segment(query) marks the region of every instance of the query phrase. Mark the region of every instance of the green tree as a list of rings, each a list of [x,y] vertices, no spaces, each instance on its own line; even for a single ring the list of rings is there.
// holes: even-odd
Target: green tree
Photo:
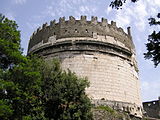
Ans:
[[[9,91],[13,92],[15,88],[15,86],[13,82],[5,81],[4,78],[4,73],[0,68],[0,119],[4,120],[8,120],[13,113],[13,111],[10,98],[12,97],[7,95],[11,94],[9,93],[10,94],[6,93]]]
[[[20,63],[11,70],[9,72],[7,80],[11,81],[17,86],[17,90],[16,93],[12,99],[12,107],[14,111],[12,117],[18,119],[30,119],[35,120],[40,119],[44,119],[43,108],[41,99],[43,94],[41,88],[43,81],[42,77],[41,72],[43,68],[45,63],[43,60],[37,57],[33,56],[32,57],[28,57],[26,62],[24,63]]]
[[[146,43],[146,47],[147,51],[148,52],[144,53],[144,57],[147,59],[151,59],[153,62],[156,68],[159,64],[160,62],[160,31],[157,32],[154,30],[151,35],[148,36],[148,43]],[[110,5],[112,8],[119,9],[119,8],[122,9],[123,4],[127,1],[125,0],[116,0],[112,1]],[[157,18],[158,19],[154,18],[152,17],[148,19],[149,21],[149,23],[151,26],[156,25],[158,25],[156,26],[160,25],[160,21],[158,20],[159,18],[160,20],[160,13],[158,13]],[[130,0],[130,1],[135,3],[136,2],[139,0]]]
[[[24,57],[22,55],[22,50],[20,46],[20,31],[17,30],[18,27],[16,23],[15,22],[15,21],[10,20],[6,18],[1,13],[0,15],[0,68],[2,69],[6,69],[13,66],[14,64],[18,64],[21,60],[22,61]]]
[[[1,72],[0,87],[0,104],[2,105],[0,108],[2,112],[0,115],[0,119],[19,120],[27,119],[32,120],[42,119],[44,118],[42,104],[41,100],[42,96],[41,83],[42,85],[41,72],[43,68],[44,63],[45,62],[41,59],[37,57],[27,57],[25,62],[22,62],[15,66],[11,69]],[[8,109],[3,109],[5,107]]]
[[[27,58],[26,63],[20,63],[16,66],[15,66],[10,70],[8,72],[4,78],[5,83],[14,83],[12,88],[12,84],[4,87],[0,89],[3,93],[0,100],[4,100],[8,103],[2,102],[5,104],[3,106],[7,105],[8,109],[8,114],[7,118],[11,119],[12,118],[19,120],[20,119],[34,120],[41,119],[46,120],[44,119],[65,120],[87,120],[92,118],[91,109],[91,104],[90,100],[85,93],[85,88],[89,86],[89,82],[85,79],[78,78],[75,74],[70,71],[66,72],[61,70],[59,62],[55,59],[51,62],[47,62],[37,57],[33,57]],[[0,115],[0,119],[6,117],[5,113],[2,118]]]
[[[17,29],[18,26],[17,25],[14,21],[9,20],[3,16],[1,13],[0,16],[0,119],[6,120],[7,119],[11,119],[10,116],[12,116],[14,111],[12,107],[12,99],[15,94],[16,89],[17,89],[15,84],[14,83],[14,82],[6,80],[6,79],[9,75],[9,71],[13,66],[17,64],[21,61],[23,61],[24,57],[21,55],[20,40],[20,33]]]
[[[112,8],[118,9],[122,9],[123,4],[126,3],[126,0],[115,0],[111,2],[110,5]],[[136,2],[139,0],[130,0],[130,1],[135,3]]]
[[[79,119],[86,120],[91,119],[91,103],[89,99],[85,93],[85,89],[89,84],[87,80],[78,78],[75,74],[69,71],[65,72],[60,69],[60,63],[54,59],[52,63],[45,61],[37,56],[29,56],[27,57],[22,55],[22,50],[20,46],[20,33],[17,29],[18,27],[15,21],[8,20],[8,19],[1,15],[0,16],[0,119],[5,120],[49,120],[47,119],[62,120],[66,119],[75,120],[81,120]]]
[[[60,64],[57,60],[53,60],[53,61],[50,66],[50,64],[46,65],[46,69],[44,69],[43,74],[44,85],[43,86],[44,97],[45,111],[45,116],[50,119],[59,120],[90,120],[92,116],[91,111],[91,104],[90,100],[85,93],[85,88],[89,86],[89,82],[85,79],[78,78],[75,74],[68,70],[68,72],[65,72],[60,69]]]
[[[148,39],[148,43],[146,45],[147,51],[148,52],[144,53],[146,59],[152,59],[152,60],[154,63],[155,67],[158,66],[159,62],[160,64],[160,30],[159,32],[153,31],[151,35],[149,35]],[[149,23],[151,26],[154,25],[160,25],[160,21],[159,20],[156,20],[159,19],[160,17],[160,13],[158,13],[157,18],[149,18]]]

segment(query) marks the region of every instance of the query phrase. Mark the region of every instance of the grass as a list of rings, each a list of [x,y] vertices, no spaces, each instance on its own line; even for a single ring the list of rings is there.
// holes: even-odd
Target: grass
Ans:
[[[114,110],[108,106],[104,106],[102,105],[95,108],[98,109],[106,111],[113,114],[115,113],[115,110]]]

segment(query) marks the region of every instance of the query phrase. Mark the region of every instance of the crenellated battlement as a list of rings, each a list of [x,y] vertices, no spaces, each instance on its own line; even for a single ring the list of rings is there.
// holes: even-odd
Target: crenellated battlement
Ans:
[[[56,36],[56,39],[66,38],[75,37],[88,37],[93,38],[93,37],[95,34],[103,36],[109,36],[114,38],[122,43],[124,43],[125,46],[130,49],[134,49],[134,46],[132,41],[130,32],[130,28],[127,28],[128,33],[125,33],[121,27],[117,27],[116,22],[113,21],[112,20],[110,25],[107,20],[108,19],[102,18],[100,22],[98,21],[97,17],[93,16],[92,16],[90,21],[88,21],[86,16],[81,16],[80,20],[76,20],[73,16],[70,16],[68,20],[64,19],[66,18],[64,17],[59,18],[59,22],[54,21],[56,20],[50,21],[49,25],[46,23],[41,26],[43,27],[39,27],[32,35],[30,39],[29,48],[30,49],[34,46],[39,43],[46,43],[48,42],[48,38],[52,36]]]
[[[64,71],[69,69],[74,72],[80,77],[87,77],[90,82],[90,87],[86,89],[86,93],[95,105],[109,105],[115,109],[122,110],[130,114],[140,118],[142,117],[142,113],[139,86],[138,71],[136,59],[135,54],[135,50],[130,31],[130,27],[127,28],[127,34],[121,27],[117,27],[116,22],[112,21],[109,24],[107,19],[103,18],[99,22],[97,17],[93,16],[88,21],[86,16],[81,16],[79,20],[77,20],[71,15],[67,21],[64,17],[59,18],[59,21],[57,23],[55,20],[51,21],[49,25],[46,23],[44,24],[35,31],[31,37],[28,50],[28,55],[33,54],[37,54],[43,57],[48,61],[54,58],[58,58],[60,60],[61,66]]]

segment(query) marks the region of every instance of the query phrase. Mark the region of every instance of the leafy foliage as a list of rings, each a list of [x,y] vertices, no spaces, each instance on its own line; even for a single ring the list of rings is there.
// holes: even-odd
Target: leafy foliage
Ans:
[[[56,60],[54,60],[52,64],[54,66],[49,65],[47,66],[43,75],[44,84],[43,88],[45,105],[45,114],[47,118],[57,120],[86,120],[91,119],[91,111],[90,113],[91,108],[91,104],[89,99],[85,93],[85,88],[89,86],[89,82],[85,79],[77,78],[77,76],[75,74],[70,71],[66,72],[62,72],[61,68],[60,70],[60,65],[58,61]]]
[[[148,53],[144,53],[146,59],[152,59],[153,63],[154,61],[155,68],[160,62],[160,30],[159,32],[153,31],[154,32],[150,35],[149,35],[148,39],[148,43],[146,44],[147,52]],[[149,23],[151,26],[154,25],[160,25],[160,21],[159,21],[154,18],[149,18],[150,23],[149,21]],[[160,18],[160,13],[158,13],[157,18]]]
[[[47,62],[37,56],[31,56],[27,57],[22,55],[20,44],[20,33],[17,29],[17,24],[13,21],[9,20],[0,14],[0,119],[5,120],[46,120],[50,119],[59,120],[69,120],[67,119],[74,120],[79,120],[81,119],[86,120],[91,119],[91,103],[89,99],[85,93],[85,89],[89,84],[86,79],[77,78],[75,74],[70,71],[66,72],[61,70],[60,64],[57,60],[53,60],[53,62]]]
[[[21,63],[17,66],[12,69],[12,71],[10,71],[10,80],[14,82],[18,89],[16,97],[16,99],[14,99],[12,104],[14,111],[13,119],[14,118],[21,119],[25,117],[32,117],[32,119],[37,119],[41,118],[41,120],[44,116],[43,115],[43,110],[41,101],[42,93],[41,86],[42,82],[41,75],[41,70],[43,67],[43,60],[42,60],[37,57],[27,58],[27,62],[23,63]]]
[[[113,114],[115,113],[115,109],[114,111],[111,107],[107,106],[99,105],[101,106],[96,107],[96,109],[99,109],[107,111]]]
[[[12,97],[7,95],[7,91],[12,91],[14,88],[14,84],[11,82],[9,82],[2,80],[2,76],[0,76],[0,119],[6,120],[13,114],[13,110],[11,104],[11,102],[10,97]]]
[[[15,21],[10,20],[6,18],[1,13],[0,16],[0,68],[2,69],[6,69],[13,66],[15,64],[17,64],[25,58],[20,54],[22,54],[22,50],[20,46],[20,31],[17,30],[18,27],[16,23],[15,22]]]
[[[90,112],[91,108],[91,104],[89,99],[85,93],[85,88],[89,86],[88,80],[78,78],[75,74],[70,71],[64,73],[60,68],[60,63],[56,60],[52,60],[54,61],[48,63],[39,58],[35,57],[30,57],[25,63],[21,63],[17,66],[16,66],[11,70],[7,72],[5,77],[3,81],[0,81],[1,85],[0,92],[4,94],[0,94],[0,103],[3,102],[3,105],[0,109],[4,107],[8,110],[3,109],[4,116],[0,115],[0,118],[6,117],[6,113],[8,114],[7,118],[22,119],[30,119],[34,120],[41,119],[68,120],[68,119],[73,120],[80,120],[78,119],[87,120],[92,117]]]
[[[118,9],[123,9],[120,7],[122,7],[125,2],[126,4],[126,0],[115,0],[111,2],[110,6],[113,8]],[[131,0],[131,2],[137,2],[139,0]]]
[[[0,101],[2,101],[4,105],[8,106],[6,111],[4,111],[4,113],[8,111],[10,113],[7,117],[9,119],[13,118],[16,119],[22,119],[30,116],[33,119],[43,118],[42,113],[41,100],[38,98],[41,94],[41,77],[40,70],[42,63],[41,64],[41,59],[35,58],[37,57],[32,57],[32,60],[31,58],[27,58],[27,61],[24,63],[20,63],[16,66],[9,70],[3,71],[0,73],[4,75],[2,76],[1,74],[0,89],[0,93],[1,93],[0,97]],[[4,116],[6,117],[6,115],[1,115],[0,114],[0,118],[4,119]]]

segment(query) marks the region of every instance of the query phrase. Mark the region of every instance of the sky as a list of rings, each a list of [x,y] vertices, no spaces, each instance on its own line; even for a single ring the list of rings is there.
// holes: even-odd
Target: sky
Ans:
[[[147,39],[149,34],[151,34],[153,30],[160,30],[160,27],[156,26],[149,26],[148,22],[148,18],[155,17],[160,10],[160,0],[140,0],[136,3],[132,3],[128,0],[126,4],[121,8],[123,9],[116,10],[109,7],[111,0],[0,0],[0,13],[1,13],[10,19],[15,20],[18,25],[21,32],[21,44],[24,49],[24,55],[27,51],[28,44],[30,37],[35,30],[43,24],[50,21],[55,19],[58,23],[59,18],[64,16],[67,20],[69,16],[73,16],[79,20],[81,15],[87,15],[87,20],[91,20],[91,16],[97,16],[99,21],[102,17],[107,18],[109,22],[112,21],[116,21],[118,27],[122,27],[126,31],[128,26],[132,27],[131,28],[132,39],[133,39],[136,49],[138,65],[139,69],[139,75],[141,86],[141,95],[142,101],[149,101],[158,99],[158,96],[160,96],[160,65],[155,68],[151,60],[145,60],[143,55],[146,51],[145,43],[147,43]]]

